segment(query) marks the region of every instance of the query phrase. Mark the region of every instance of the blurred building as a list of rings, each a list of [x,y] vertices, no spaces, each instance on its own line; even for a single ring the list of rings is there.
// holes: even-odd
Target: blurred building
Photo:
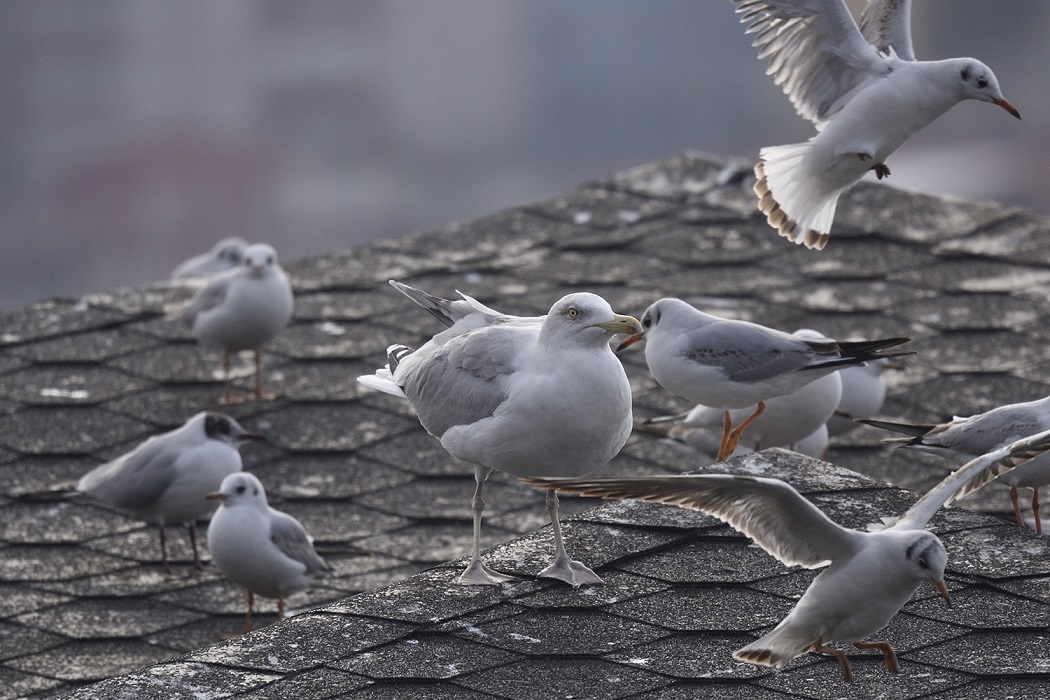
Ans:
[[[718,153],[755,153],[763,145],[806,139],[812,132],[763,73],[729,3],[685,0],[439,0],[243,0],[166,2],[162,0],[8,0],[0,6],[0,232],[0,306],[163,278],[180,261],[230,234],[273,243],[286,258],[341,248],[357,242],[433,227],[532,199],[621,168],[695,147]],[[928,0],[916,5],[915,29],[923,58],[973,53],[995,67],[1006,92],[1026,117],[1022,129],[982,106],[965,106],[923,143],[909,144],[894,159],[893,184],[937,188],[956,178],[967,194],[1041,205],[1042,180],[1021,162],[1045,159],[1045,78],[1050,8],[1038,0],[1017,0],[1006,15],[1001,4],[974,0]],[[966,140],[980,141],[976,161],[967,161]]]

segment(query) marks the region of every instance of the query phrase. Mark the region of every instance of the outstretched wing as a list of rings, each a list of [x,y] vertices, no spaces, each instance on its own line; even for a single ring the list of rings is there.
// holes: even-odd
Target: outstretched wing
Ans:
[[[843,0],[735,0],[742,21],[748,25],[747,34],[757,34],[752,45],[759,49],[758,58],[768,60],[768,72],[781,87],[801,116],[815,123],[819,129],[828,118],[840,109],[845,96],[870,78],[890,71],[888,59],[865,40]]]
[[[943,505],[968,495],[988,483],[1050,449],[1050,429],[1012,443],[974,459],[947,476],[914,504],[897,522],[893,527],[899,529],[916,529],[923,528],[936,511]]]
[[[916,61],[912,44],[910,20],[911,10],[911,0],[869,0],[861,16],[859,27],[864,38],[878,50],[885,53],[891,47],[899,58],[909,61]]]
[[[725,522],[752,539],[769,554],[784,564],[814,568],[851,554],[858,548],[863,534],[839,526],[786,482],[776,479],[736,475],[707,474],[697,475],[578,479],[574,478],[526,478],[525,482],[535,486],[607,499],[633,499],[675,505],[704,512]]]

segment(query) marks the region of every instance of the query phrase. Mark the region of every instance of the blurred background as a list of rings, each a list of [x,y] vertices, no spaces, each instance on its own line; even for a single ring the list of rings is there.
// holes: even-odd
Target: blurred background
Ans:
[[[284,260],[437,227],[543,197],[633,165],[666,158],[687,149],[757,158],[759,147],[805,140],[814,134],[764,72],[729,0],[223,0],[4,0],[0,8],[0,308],[42,299],[164,279],[180,261],[230,234],[274,245]],[[912,17],[917,55],[923,60],[972,55],[991,65],[1023,122],[988,104],[964,102],[891,157],[891,185],[1050,210],[1047,200],[1050,4],[1043,0],[918,0]]]

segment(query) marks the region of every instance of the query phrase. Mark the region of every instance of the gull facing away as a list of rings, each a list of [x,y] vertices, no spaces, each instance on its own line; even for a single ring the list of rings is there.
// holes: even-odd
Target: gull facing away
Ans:
[[[229,353],[244,350],[254,350],[254,395],[255,400],[272,399],[274,394],[263,394],[261,386],[261,346],[274,337],[289,324],[293,309],[293,294],[289,281],[278,263],[275,250],[267,244],[255,244],[246,248],[242,265],[214,278],[193,297],[178,315],[192,330],[194,336],[203,346],[220,348],[223,354],[224,390],[220,403],[230,404],[238,402],[231,392],[229,373],[230,368]]]
[[[866,424],[907,435],[899,438],[887,438],[885,442],[894,443],[951,459],[967,459],[1002,446],[1020,438],[1050,429],[1050,396],[1034,401],[1004,405],[983,413],[967,417],[954,417],[951,421],[939,424],[918,424],[877,420],[861,420]],[[1018,487],[1030,487],[1033,493],[1032,504],[1036,531],[1042,533],[1039,500],[1039,487],[1050,484],[1050,454],[1039,458],[1002,476],[997,481],[1010,487],[1011,500],[1018,525],[1025,526],[1018,500]]]
[[[880,649],[889,672],[900,671],[896,653],[887,641],[862,641],[885,627],[924,581],[932,583],[947,602],[951,599],[943,578],[948,556],[941,540],[924,527],[939,508],[1050,449],[1050,430],[1013,443],[973,460],[943,479],[888,528],[870,532],[842,528],[785,482],[778,479],[721,474],[586,479],[530,478],[525,481],[538,487],[606,499],[632,499],[676,505],[710,514],[740,531],[784,565],[816,568],[831,564],[816,577],[796,605],[771,632],[733,653],[734,658],[754,664],[779,667],[810,651],[837,657],[845,682],[853,680],[850,662],[842,651],[826,647],[829,642],[852,642],[858,649]]]
[[[860,425],[855,419],[872,418],[879,412],[886,398],[887,388],[884,373],[888,370],[902,370],[904,365],[888,358],[869,362],[863,365],[847,367],[839,371],[842,382],[842,396],[834,415],[828,421],[829,434],[833,436],[844,434],[855,429]]]
[[[905,142],[957,104],[968,99],[994,103],[1019,119],[1019,111],[1003,96],[994,72],[973,57],[932,61],[917,61],[912,46],[910,23],[911,0],[870,0],[863,12],[859,28],[843,0],[734,0],[748,34],[754,34],[759,59],[767,60],[769,73],[789,98],[799,115],[815,124],[818,134],[805,143],[763,148],[755,172],[759,208],[780,235],[809,248],[822,249],[827,243],[839,195],[872,169],[880,179],[891,174],[885,160]]]
[[[841,372],[836,371],[821,376],[790,393],[768,399],[764,410],[741,431],[738,445],[729,456],[775,447],[791,448],[820,429],[834,413],[842,396]],[[715,458],[720,448],[724,422],[724,413],[721,409],[699,404],[684,415],[653,418],[635,426],[636,432],[664,437],[692,448],[705,456]],[[752,404],[729,411],[731,423],[742,423],[758,409]],[[792,334],[796,338],[828,341],[825,336],[809,329],[801,329]]]
[[[172,280],[206,277],[214,275],[239,266],[243,261],[245,251],[249,244],[244,239],[237,237],[229,237],[219,240],[210,251],[192,257],[179,264],[171,274]]]
[[[159,526],[162,560],[166,573],[171,573],[166,547],[165,525],[182,523],[187,526],[193,551],[194,570],[201,570],[196,541],[196,521],[211,513],[216,505],[206,500],[207,495],[216,490],[226,476],[240,471],[243,467],[238,447],[243,440],[264,440],[263,436],[248,432],[231,417],[221,413],[199,412],[177,429],[148,439],[129,452],[88,472],[77,483],[76,490],[103,504]]]
[[[400,344],[388,347],[388,365],[359,380],[362,384],[409,400],[423,426],[453,456],[475,465],[476,487],[472,502],[474,528],[471,560],[457,582],[467,585],[496,585],[513,579],[484,565],[480,556],[483,484],[493,469],[517,476],[568,476],[586,474],[606,464],[624,446],[632,427],[630,386],[623,368],[609,346],[610,336],[640,332],[641,327],[635,318],[614,313],[605,299],[590,293],[572,293],[558,300],[544,317],[518,317],[501,314],[462,294],[463,300],[448,301],[392,281],[392,285],[449,326],[416,351]],[[545,498],[555,543],[555,560],[538,575],[561,580],[575,587],[603,582],[587,566],[568,557],[563,543],[556,495],[552,489]]]
[[[269,506],[263,486],[255,476],[246,471],[226,476],[217,492],[209,494],[206,498],[221,503],[208,528],[208,547],[215,566],[229,579],[247,589],[247,614],[242,634],[251,631],[254,594],[278,600],[278,620],[284,619],[284,597],[309,589],[314,578],[332,570],[330,565],[314,551],[312,538],[298,520]]]
[[[676,298],[663,298],[650,305],[641,318],[644,332],[630,336],[617,347],[617,352],[644,338],[646,362],[655,380],[668,391],[692,402],[724,411],[723,435],[717,458],[719,462],[733,452],[743,432],[765,409],[766,400],[796,391],[810,382],[845,367],[884,357],[914,354],[910,351],[892,351],[888,349],[909,341],[903,337],[864,341],[840,341],[799,337],[754,323],[725,319],[707,314]],[[734,428],[730,411],[754,405],[756,409]]]

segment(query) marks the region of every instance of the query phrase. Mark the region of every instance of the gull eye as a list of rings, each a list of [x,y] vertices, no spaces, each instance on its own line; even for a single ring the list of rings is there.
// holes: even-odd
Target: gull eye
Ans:
[[[928,569],[929,567],[927,560],[923,557],[920,557],[917,562],[919,566],[923,569]]]
[[[652,319],[649,315],[645,315],[642,320],[642,325],[645,329],[649,329],[652,325]]]
[[[236,493],[239,494],[244,494],[246,491],[246,487],[242,484],[236,488]]]
[[[273,256],[268,256],[266,261],[267,265],[272,265],[274,262]]]
[[[981,89],[985,88],[988,84],[988,80],[983,76],[976,79],[976,86]]]
[[[571,319],[575,319],[580,316],[580,312],[578,308],[574,306],[570,306],[567,310],[566,315]]]

